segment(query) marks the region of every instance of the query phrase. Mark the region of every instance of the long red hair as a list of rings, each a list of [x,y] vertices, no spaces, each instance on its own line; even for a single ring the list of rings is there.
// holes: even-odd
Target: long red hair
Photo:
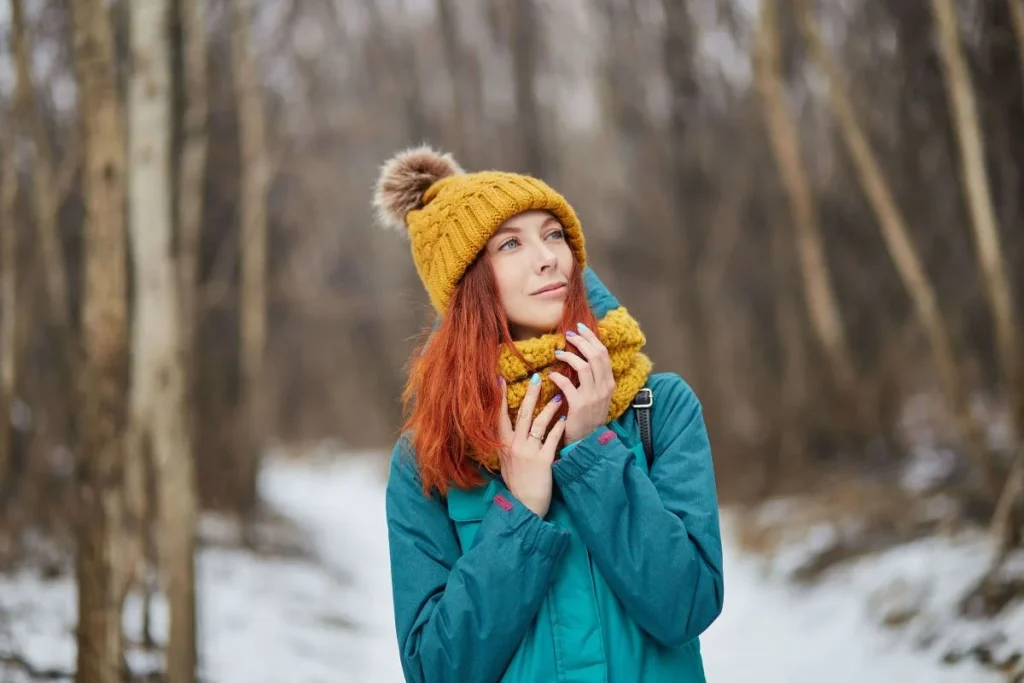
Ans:
[[[448,310],[436,327],[424,331],[425,339],[413,355],[403,396],[406,418],[402,429],[411,438],[425,493],[429,496],[433,489],[443,496],[450,486],[469,488],[483,484],[483,477],[473,453],[493,453],[502,448],[497,430],[502,398],[498,374],[499,354],[502,344],[507,344],[518,355],[504,311],[500,305],[497,286],[489,259],[482,255],[469,267],[453,293]],[[559,330],[569,330],[581,321],[596,333],[597,323],[586,296],[581,268],[577,262],[571,277]],[[577,382],[576,374],[568,364],[558,362],[551,368]]]

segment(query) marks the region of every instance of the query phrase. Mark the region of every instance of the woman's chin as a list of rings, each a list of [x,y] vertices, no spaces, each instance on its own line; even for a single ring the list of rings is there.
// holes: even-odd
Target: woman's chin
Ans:
[[[512,324],[510,326],[514,339],[519,340],[543,336],[557,331],[560,322],[560,318],[550,321],[544,321],[538,320],[527,323]]]

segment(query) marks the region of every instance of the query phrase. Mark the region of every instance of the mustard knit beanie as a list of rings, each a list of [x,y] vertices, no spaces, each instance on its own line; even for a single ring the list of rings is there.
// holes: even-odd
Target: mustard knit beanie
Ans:
[[[382,166],[375,190],[373,204],[378,220],[386,227],[390,227],[408,235],[415,266],[436,311],[444,313],[457,283],[504,220],[528,210],[548,210],[557,218],[565,230],[568,243],[580,267],[586,265],[584,240],[579,220],[574,210],[562,196],[540,180],[527,175],[492,170],[466,173],[449,154],[442,154],[426,145],[399,152]]]

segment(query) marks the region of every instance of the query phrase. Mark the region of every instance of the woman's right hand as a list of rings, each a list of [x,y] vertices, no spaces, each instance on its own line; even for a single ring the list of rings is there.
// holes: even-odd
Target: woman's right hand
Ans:
[[[534,375],[534,381],[529,386],[518,412],[514,428],[509,417],[506,392],[503,383],[501,412],[499,418],[499,435],[504,445],[500,455],[502,477],[511,494],[542,519],[549,509],[552,491],[552,464],[565,428],[565,418],[560,418],[548,432],[548,427],[560,404],[561,396],[557,394],[536,418],[532,419],[540,391],[539,376]]]

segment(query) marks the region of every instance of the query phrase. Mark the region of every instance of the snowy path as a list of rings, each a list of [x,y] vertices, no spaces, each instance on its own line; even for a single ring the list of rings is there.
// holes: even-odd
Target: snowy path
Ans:
[[[956,667],[940,667],[935,652],[915,652],[911,644],[873,626],[865,609],[865,596],[898,572],[927,572],[950,551],[936,545],[895,553],[875,567],[867,565],[816,591],[804,591],[764,577],[756,560],[737,555],[732,546],[726,548],[726,606],[722,616],[702,638],[707,678],[713,683],[745,683],[752,680],[792,683],[860,683],[869,680],[879,683],[977,683],[1006,680],[968,664]],[[365,632],[350,644],[352,681],[401,682],[391,621],[387,539],[379,465],[357,462],[282,467],[266,480],[266,494],[282,511],[317,533],[321,549],[330,561],[359,568],[352,574],[355,592],[347,597],[344,604],[365,626]],[[976,555],[960,553],[960,565],[948,569],[958,577],[978,564]]]
[[[258,557],[240,548],[205,546],[199,557],[201,672],[204,683],[402,683],[390,603],[390,581],[381,460],[327,459],[301,462],[270,460],[260,483],[267,501],[306,532],[317,549],[322,564],[300,559]],[[928,541],[913,547],[903,548],[852,567],[816,590],[804,591],[762,575],[760,564],[726,546],[726,607],[723,615],[701,639],[710,683],[818,683],[824,679],[833,683],[982,683],[1006,680],[968,664],[943,668],[936,650],[915,652],[913,628],[896,634],[873,627],[866,597],[896,576],[936,580],[933,593],[939,606],[952,603],[950,597],[968,583],[979,564],[977,548]],[[13,576],[0,576],[0,654],[19,652],[36,667],[70,671],[74,664],[75,589],[69,577],[46,581],[27,571]],[[1024,633],[1024,609],[1017,609],[1002,626],[1005,633]],[[136,640],[139,632],[138,605],[129,606],[125,630]],[[130,660],[135,670],[157,666],[150,655],[132,651]],[[0,664],[0,682],[25,683],[13,668]],[[166,630],[164,604],[157,602],[157,637],[161,641]],[[965,628],[975,639],[992,628],[990,623]],[[965,629],[937,635],[938,641],[953,642]],[[205,530],[218,527],[208,519]]]

